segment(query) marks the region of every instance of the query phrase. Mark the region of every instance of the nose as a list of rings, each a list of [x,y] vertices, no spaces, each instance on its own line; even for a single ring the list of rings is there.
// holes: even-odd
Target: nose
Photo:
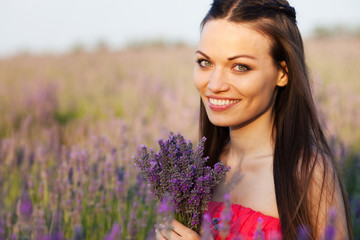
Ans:
[[[220,68],[215,68],[210,77],[210,80],[207,87],[208,87],[208,89],[215,93],[223,92],[229,90],[229,85],[227,82],[226,77],[224,72],[225,71]]]

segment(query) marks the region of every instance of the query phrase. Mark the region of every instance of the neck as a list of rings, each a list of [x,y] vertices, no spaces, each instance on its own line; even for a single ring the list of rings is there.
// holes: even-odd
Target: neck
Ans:
[[[230,127],[230,141],[226,151],[229,157],[228,160],[233,159],[238,162],[240,159],[246,161],[246,159],[251,159],[266,156],[272,155],[273,153],[274,147],[272,129],[273,123],[270,112],[263,115],[255,120],[251,122],[235,127]],[[231,164],[230,162],[227,164]]]

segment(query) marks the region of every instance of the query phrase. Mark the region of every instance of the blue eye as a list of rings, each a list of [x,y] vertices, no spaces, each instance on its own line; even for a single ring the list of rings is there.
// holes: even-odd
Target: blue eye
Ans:
[[[200,67],[205,68],[213,66],[211,65],[213,64],[209,61],[205,59],[198,59],[196,62],[198,63]]]
[[[234,70],[240,72],[245,72],[251,69],[245,65],[239,64],[238,64],[234,66]]]

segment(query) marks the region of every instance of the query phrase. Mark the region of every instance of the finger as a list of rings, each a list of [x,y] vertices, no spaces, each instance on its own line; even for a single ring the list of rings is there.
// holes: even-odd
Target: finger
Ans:
[[[200,239],[200,237],[196,232],[185,226],[179,222],[175,220],[172,221],[173,231],[176,233],[183,239]]]
[[[164,230],[160,230],[159,233],[166,239],[176,240],[177,239],[181,239],[179,234],[174,231],[170,229],[162,229]]]
[[[155,229],[155,234],[156,240],[166,240],[166,239],[159,230]]]
[[[170,240],[184,240],[184,238],[183,238],[177,233],[174,231],[169,232],[169,236],[168,234]]]

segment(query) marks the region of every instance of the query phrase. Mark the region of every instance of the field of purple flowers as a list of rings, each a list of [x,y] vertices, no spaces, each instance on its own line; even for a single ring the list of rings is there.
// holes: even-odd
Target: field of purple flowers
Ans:
[[[196,143],[198,138],[198,114],[199,98],[192,81],[192,70],[195,63],[194,49],[183,46],[155,46],[131,48],[120,51],[108,51],[104,49],[92,52],[75,52],[57,56],[50,55],[34,56],[25,54],[0,60],[0,239],[151,239],[158,214],[155,203],[147,185],[134,166],[132,158],[138,146],[144,144],[158,148],[157,139],[166,137],[169,131],[177,132]],[[314,93],[336,155],[340,164],[352,209],[352,215],[355,237],[360,240],[360,120],[360,39],[313,39],[306,41],[307,57],[313,78]]]

